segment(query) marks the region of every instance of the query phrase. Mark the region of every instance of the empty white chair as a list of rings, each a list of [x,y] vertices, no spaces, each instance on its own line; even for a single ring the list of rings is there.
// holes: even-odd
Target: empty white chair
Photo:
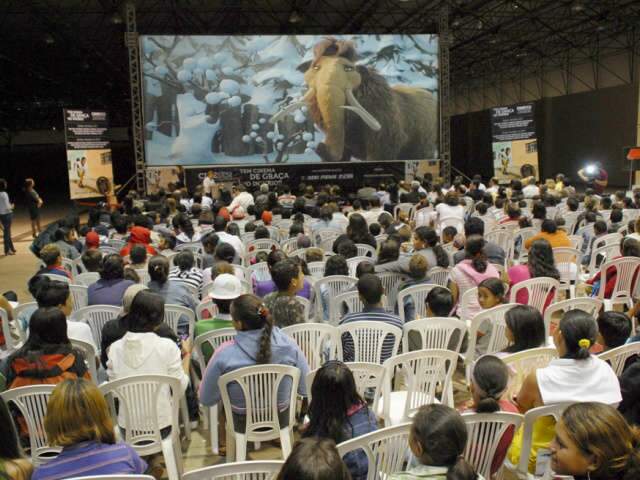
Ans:
[[[419,349],[441,349],[445,350],[449,349],[459,353],[464,336],[467,332],[467,326],[463,321],[450,317],[431,317],[429,318],[422,318],[405,323],[403,329],[403,352],[409,352],[410,340],[411,333],[415,332],[416,336],[420,336],[420,345]],[[451,343],[455,340],[455,344]]]
[[[374,480],[386,478],[390,475],[401,471],[410,453],[408,441],[411,427],[411,422],[385,428],[352,439],[341,443],[337,446],[339,454],[343,457],[348,453],[362,449],[366,454],[368,461],[368,471],[367,480]]]
[[[73,303],[73,308],[72,313],[82,308],[88,306],[88,286],[70,284],[69,287],[70,293],[72,297]]]
[[[325,262],[323,261],[317,261],[315,262],[311,262],[307,264],[310,273],[312,277],[317,278],[321,278],[324,276],[325,266]]]
[[[183,306],[170,304],[166,304],[164,310],[164,321],[177,335],[180,320],[188,322],[188,330],[189,338],[193,341],[195,325],[195,312],[189,308]]]
[[[74,278],[74,283],[78,285],[83,285],[87,287],[96,282],[100,279],[100,274],[96,272],[87,272],[78,274]]]
[[[513,259],[514,243],[514,233],[506,229],[500,228],[485,233],[484,238],[486,242],[491,242],[498,245],[504,250],[505,254],[505,261],[507,267],[509,260]]]
[[[80,350],[83,354],[86,364],[91,376],[91,380],[97,385],[99,383],[97,367],[96,362],[97,353],[95,347],[90,343],[83,341],[75,339],[70,339],[71,345],[76,349]]]
[[[266,262],[258,262],[260,263],[253,264],[246,267],[248,275],[246,280],[251,283],[253,277],[257,281],[267,281],[271,279],[271,276]]]
[[[183,474],[182,480],[271,480],[282,468],[284,461],[278,460],[262,460],[260,461],[251,461],[237,462],[211,466],[198,469]]]
[[[568,237],[571,243],[571,247],[576,249],[581,251],[584,240],[584,238],[580,235],[568,235]]]
[[[366,244],[359,243],[355,243],[358,253],[356,254],[360,257],[366,257],[374,259],[376,258],[376,249],[370,245]]]
[[[493,478],[491,474],[491,469],[496,452],[503,437],[510,428],[514,434],[523,422],[523,416],[515,413],[496,412],[480,414],[476,413],[468,413],[461,415],[466,425],[468,434],[467,442],[463,456],[474,468],[476,472],[486,479]]]
[[[503,398],[511,398],[518,393],[526,377],[537,369],[547,367],[550,361],[558,357],[557,350],[553,347],[541,347],[526,350],[519,352],[510,354],[502,357],[503,362],[510,368],[510,379],[508,389]]]
[[[596,318],[602,306],[603,302],[597,298],[591,297],[576,297],[578,298],[569,299],[551,304],[547,308],[544,313],[545,330],[547,339],[551,334],[551,327],[554,315],[559,312],[563,314],[568,311],[575,309],[579,309],[584,311]]]
[[[409,279],[407,275],[401,273],[389,272],[384,272],[380,273],[375,273],[381,281],[385,294],[387,298],[388,305],[392,308],[396,305],[396,301],[398,292],[398,288],[401,283]]]
[[[428,404],[440,402],[453,407],[453,398],[451,385],[458,358],[458,353],[447,350],[434,349],[430,350],[422,350],[401,354],[388,359],[384,364],[385,370],[382,401],[378,412],[384,420],[386,425],[396,425],[403,422],[409,421],[421,406]],[[395,375],[400,375],[402,382],[396,380],[396,384],[402,383],[401,389],[395,391],[393,387]],[[441,398],[437,395],[440,390]]]
[[[633,305],[632,294],[636,283],[638,279],[638,272],[640,268],[640,258],[634,257],[623,257],[604,262],[600,267],[600,279],[601,287],[598,292],[598,298],[604,302],[604,307],[605,311],[612,310],[614,305],[624,304],[630,309]],[[615,269],[616,275],[615,284],[610,298],[605,298],[605,286],[609,278],[607,274],[609,269]]]
[[[13,404],[20,412],[24,418],[29,435],[30,449],[31,458],[34,466],[38,466],[55,457],[61,451],[61,447],[54,447],[49,445],[44,426],[44,421],[47,411],[47,403],[56,385],[36,385],[16,388],[4,391],[0,395],[7,405]]]
[[[620,249],[619,244],[606,244],[596,248],[595,245],[591,251],[589,262],[587,269],[588,274],[591,275],[595,274],[603,263],[612,259],[620,255]]]
[[[215,351],[219,346],[234,339],[238,332],[233,328],[223,328],[206,332],[200,335],[195,338],[193,350],[195,359],[198,363],[201,375],[204,375],[208,361]],[[216,456],[219,452],[218,423],[219,405],[208,407],[208,421],[212,451]],[[195,380],[194,386],[198,386],[199,382]]]
[[[260,442],[280,438],[284,459],[291,453],[292,446],[296,399],[300,377],[300,370],[295,367],[282,365],[265,364],[241,368],[221,376],[218,380],[227,421],[226,423],[228,444],[227,449],[227,461],[246,461],[246,447],[248,441]],[[245,432],[236,432],[234,428],[234,418],[228,388],[230,383],[237,383],[240,387],[244,397],[246,419]],[[289,411],[287,425],[281,426],[279,420],[278,389],[286,377],[290,379],[290,394],[288,399]]]
[[[554,263],[560,274],[560,290],[569,290],[569,298],[574,298],[576,295],[575,289],[580,277],[582,255],[581,251],[573,248],[563,247],[553,248]]]
[[[432,283],[443,287],[447,287],[448,285],[450,270],[450,268],[436,267],[432,267],[427,273],[428,277],[430,278]]]
[[[523,291],[527,291],[527,299],[526,304],[530,305],[537,309],[542,313],[544,312],[545,303],[552,304],[556,298],[560,283],[559,281],[549,277],[537,277],[514,284],[511,288],[509,301],[515,304],[519,292]]]
[[[341,343],[338,328],[322,323],[305,323],[303,324],[293,325],[283,328],[282,331],[292,338],[296,342],[300,349],[304,354],[310,370],[314,370],[318,368],[327,360],[331,360],[338,359],[338,354],[341,349],[337,346]],[[326,351],[328,358],[323,358]]]
[[[182,455],[179,439],[178,409],[183,392],[179,380],[173,377],[162,375],[151,375],[146,374],[132,376],[103,383],[99,387],[105,397],[110,404],[112,412],[115,412],[115,400],[117,399],[119,416],[122,420],[123,440],[134,448],[140,456],[147,456],[155,453],[162,452],[166,463],[167,472],[169,480],[180,480],[182,472]],[[158,399],[169,396],[171,407],[171,432],[166,438],[162,438],[158,421]]]
[[[384,322],[368,321],[359,321],[341,325],[338,327],[341,339],[341,347],[344,351],[345,340],[350,339],[353,346],[353,358],[346,358],[343,350],[342,357],[349,361],[358,362],[383,363],[383,351],[391,347],[391,357],[398,351],[403,331],[399,328]]]
[[[121,307],[109,305],[93,305],[91,306],[83,307],[74,312],[72,316],[74,320],[87,323],[91,329],[92,334],[96,344],[100,349],[102,334],[102,328],[108,321],[115,318],[121,313],[122,309]]]
[[[408,287],[398,292],[397,297],[397,305],[398,313],[403,322],[421,318],[426,316],[426,297],[432,289],[440,285],[433,283],[428,284],[421,284]],[[405,318],[405,308],[404,304],[406,298],[410,298],[413,304],[414,312],[414,318],[412,319]]]
[[[610,363],[612,368],[619,378],[622,374],[626,363],[629,358],[635,355],[640,355],[640,342],[634,342],[600,353],[599,358]]]

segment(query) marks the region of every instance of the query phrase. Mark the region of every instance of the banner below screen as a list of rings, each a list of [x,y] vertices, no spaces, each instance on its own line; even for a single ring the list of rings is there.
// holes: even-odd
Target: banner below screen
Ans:
[[[70,198],[75,199],[91,198],[108,195],[112,191],[113,181],[113,175],[111,149],[108,137],[108,120],[106,111],[79,109],[64,109],[65,132]]]
[[[501,182],[532,176],[539,177],[537,139],[534,112],[534,103],[527,103],[508,106],[492,108],[492,142],[494,175]]]

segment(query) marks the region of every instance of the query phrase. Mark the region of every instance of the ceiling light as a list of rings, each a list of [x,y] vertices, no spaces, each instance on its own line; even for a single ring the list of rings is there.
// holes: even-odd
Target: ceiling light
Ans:
[[[293,10],[289,18],[289,23],[296,24],[302,22],[303,18],[297,10]]]

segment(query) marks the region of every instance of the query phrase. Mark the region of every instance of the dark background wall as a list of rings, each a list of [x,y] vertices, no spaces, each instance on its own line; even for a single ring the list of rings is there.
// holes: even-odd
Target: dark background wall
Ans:
[[[576,179],[576,172],[590,161],[600,161],[608,172],[611,186],[627,186],[629,176],[628,163],[623,154],[623,147],[635,145],[638,102],[638,85],[626,85],[566,96],[547,98],[536,102],[536,126],[538,134],[539,161],[542,178],[550,177],[558,173],[564,173]],[[479,173],[486,178],[492,176],[491,126],[490,109],[467,114],[454,116],[452,120],[452,164],[469,176]]]

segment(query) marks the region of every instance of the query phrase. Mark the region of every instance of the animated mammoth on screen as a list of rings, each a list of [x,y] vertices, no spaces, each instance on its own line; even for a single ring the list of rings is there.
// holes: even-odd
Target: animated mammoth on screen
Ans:
[[[299,67],[309,88],[302,99],[289,105],[272,117],[269,122],[274,123],[304,105],[308,106],[311,118],[325,133],[325,141],[319,144],[316,151],[324,162],[348,161],[351,156],[364,160],[406,160],[435,158],[437,146],[437,101],[431,93],[424,89],[402,85],[390,86],[382,76],[370,68],[355,64],[356,56],[355,45],[351,42],[327,38],[314,46],[314,61],[306,62]]]

